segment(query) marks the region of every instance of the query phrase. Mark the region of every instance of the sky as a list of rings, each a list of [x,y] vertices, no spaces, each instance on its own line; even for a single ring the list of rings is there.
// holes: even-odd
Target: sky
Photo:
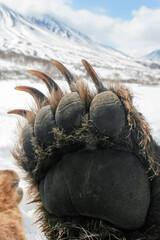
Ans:
[[[127,19],[125,20],[131,19],[132,14],[132,10],[138,10],[141,6],[145,6],[149,8],[156,8],[160,6],[160,1],[154,0],[135,0],[131,1],[127,0],[88,0],[89,1],[83,0],[74,0],[73,2],[72,0],[72,5],[73,9],[77,10],[84,9],[84,8],[95,13],[101,14],[105,14],[113,18],[118,18]]]
[[[22,14],[33,16],[33,15],[37,17],[47,13],[52,15],[66,24],[88,36],[100,43],[117,49],[131,56],[137,57],[142,56],[160,48],[160,0],[135,0],[131,1],[127,0],[29,0],[25,1],[17,0],[0,0],[1,2]]]

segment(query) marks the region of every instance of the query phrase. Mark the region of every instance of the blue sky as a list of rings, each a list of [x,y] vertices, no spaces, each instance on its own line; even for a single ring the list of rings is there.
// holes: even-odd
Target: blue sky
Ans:
[[[73,0],[72,2],[72,6],[75,10],[86,9],[93,12],[98,13],[102,13],[106,14],[110,17],[117,18],[121,18],[127,20],[131,19],[132,17],[132,12],[133,10],[137,10],[142,6],[146,6],[146,7],[154,9],[160,7],[160,1],[158,0]]]
[[[160,0],[88,0],[29,0],[25,1],[15,0],[0,0],[2,2],[13,9],[27,16],[29,15],[38,17],[45,14],[49,14],[60,20],[69,26],[83,33],[97,42],[117,49],[131,56],[137,57],[142,56],[160,48]]]

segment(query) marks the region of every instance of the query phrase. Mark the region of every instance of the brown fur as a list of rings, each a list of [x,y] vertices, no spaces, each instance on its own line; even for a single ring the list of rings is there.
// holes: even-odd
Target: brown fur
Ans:
[[[120,99],[124,107],[127,121],[124,129],[121,135],[117,137],[114,141],[109,139],[105,136],[97,131],[89,120],[86,115],[83,120],[82,125],[79,129],[74,129],[69,136],[63,131],[58,129],[54,129],[56,140],[54,144],[45,148],[38,143],[34,138],[33,142],[36,154],[35,158],[37,162],[37,166],[33,171],[33,175],[27,174],[26,178],[30,183],[30,193],[32,193],[33,202],[37,203],[37,216],[38,220],[41,224],[41,228],[49,240],[57,239],[61,240],[66,239],[79,239],[122,240],[160,240],[160,179],[159,174],[160,170],[159,166],[160,160],[160,151],[156,144],[153,140],[150,133],[150,129],[143,117],[136,109],[133,105],[132,100],[132,96],[127,88],[120,86],[115,87],[110,87],[109,90],[113,91]],[[123,231],[110,225],[109,223],[95,219],[91,219],[83,217],[73,218],[68,217],[58,219],[54,216],[49,214],[43,207],[40,198],[38,190],[38,181],[35,181],[36,172],[40,175],[39,171],[44,170],[44,166],[50,157],[55,148],[62,149],[64,153],[73,150],[73,143],[76,143],[78,148],[82,148],[87,145],[98,147],[99,146],[103,148],[109,147],[110,148],[119,148],[133,152],[137,154],[141,160],[148,175],[151,186],[151,204],[145,225],[143,228],[133,232],[127,231]],[[83,82],[74,86],[86,108],[86,112],[88,112],[91,102],[95,94],[92,94],[84,84]],[[58,98],[52,94],[50,102],[52,109],[55,109],[62,96],[59,95]],[[21,165],[21,143],[20,146],[14,150],[14,156],[17,160],[18,164]]]
[[[59,89],[58,91],[52,90],[50,100],[50,102],[51,108],[54,112],[57,107],[59,102],[63,96],[63,94]]]
[[[1,170],[0,173],[0,240],[26,240],[23,224],[22,220],[22,216],[20,211],[18,207],[18,205],[22,198],[23,194],[19,192],[18,193],[18,188],[14,186],[14,182],[19,182],[19,179],[18,174],[11,170]]]

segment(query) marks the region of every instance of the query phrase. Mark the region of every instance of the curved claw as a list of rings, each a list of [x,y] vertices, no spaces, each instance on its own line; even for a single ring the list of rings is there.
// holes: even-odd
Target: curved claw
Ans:
[[[42,103],[49,103],[49,100],[48,99],[43,93],[36,89],[32,87],[24,86],[18,86],[14,88],[17,90],[24,91],[29,93],[30,94],[31,94],[35,101],[38,107],[41,107]]]
[[[35,113],[32,111],[27,110],[23,109],[13,109],[15,110],[8,111],[7,114],[14,114],[24,117],[29,123],[33,123],[35,118]]]
[[[57,67],[64,76],[69,85],[71,86],[74,81],[74,78],[67,68],[59,62],[55,60],[51,60],[51,61],[53,64],[53,65]]]
[[[28,70],[29,73],[38,77],[45,83],[50,93],[51,93],[53,89],[57,92],[58,92],[58,91],[62,93],[61,89],[60,88],[56,82],[47,75],[39,71],[32,70]]]
[[[13,109],[15,110],[8,111],[7,114],[16,114],[21,116],[25,118],[27,118],[27,115],[33,113],[31,111],[23,109]]]
[[[93,81],[98,92],[99,93],[107,90],[107,88],[105,88],[99,78],[96,73],[92,67],[86,60],[82,59],[82,62],[87,71],[91,77]]]

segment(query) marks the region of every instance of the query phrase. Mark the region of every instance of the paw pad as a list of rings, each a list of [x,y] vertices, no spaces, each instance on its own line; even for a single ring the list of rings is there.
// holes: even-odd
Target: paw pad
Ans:
[[[83,104],[77,92],[72,92],[70,93],[65,95],[60,101],[56,110],[56,112],[55,116],[56,122],[59,128],[62,129],[67,130],[65,131],[69,132],[75,127],[80,127],[82,119],[83,114],[84,116],[85,109]]]
[[[96,95],[91,104],[90,109],[90,118],[93,122],[96,128],[100,130],[101,132],[110,137],[118,136],[121,132],[123,128],[125,125],[125,113],[122,104],[117,95],[110,91],[106,91]]]
[[[53,128],[55,128],[57,127],[54,115],[52,110],[51,109],[50,105],[47,106],[43,107],[42,107],[37,114],[35,119],[34,128],[34,132],[35,136],[39,142],[46,144],[52,144],[54,140],[54,137]]]

